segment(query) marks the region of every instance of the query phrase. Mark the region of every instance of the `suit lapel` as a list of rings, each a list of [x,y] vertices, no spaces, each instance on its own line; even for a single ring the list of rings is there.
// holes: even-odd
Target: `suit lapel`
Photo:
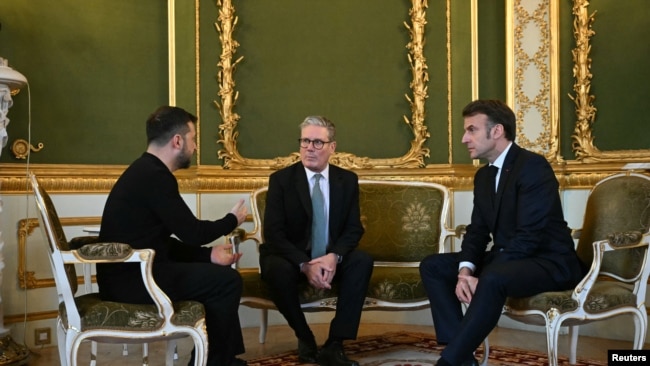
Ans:
[[[509,183],[509,180],[518,156],[521,149],[514,142],[507,154],[499,176],[499,182],[495,198],[495,204],[494,209],[495,213],[493,217],[493,228],[496,224],[496,220],[501,205],[501,201],[504,192]]]
[[[303,207],[311,219],[312,213],[311,199],[309,187],[309,183],[307,177],[304,166],[300,163],[295,165],[296,168],[294,172],[294,183],[298,193],[299,199]]]
[[[338,220],[335,219],[341,217],[341,209],[340,205],[343,200],[342,178],[336,166],[330,165],[329,172],[330,195],[329,216],[329,224],[330,228],[329,233],[336,232],[336,225],[338,225]]]

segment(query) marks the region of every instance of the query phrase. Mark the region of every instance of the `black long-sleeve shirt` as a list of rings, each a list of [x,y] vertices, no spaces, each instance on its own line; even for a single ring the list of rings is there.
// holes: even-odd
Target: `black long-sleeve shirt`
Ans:
[[[103,242],[116,242],[127,243],[135,249],[151,248],[155,250],[154,263],[179,261],[210,262],[210,248],[201,247],[232,231],[237,225],[237,217],[230,213],[219,220],[214,221],[198,219],[183,200],[179,192],[177,180],[162,161],[152,154],[144,152],[142,156],[133,162],[116,182],[109,195],[103,213],[99,238]],[[141,278],[138,267],[128,264],[106,264],[97,266],[98,283],[101,291],[102,287],[112,287],[116,282],[131,281]],[[178,240],[172,238],[172,233]]]

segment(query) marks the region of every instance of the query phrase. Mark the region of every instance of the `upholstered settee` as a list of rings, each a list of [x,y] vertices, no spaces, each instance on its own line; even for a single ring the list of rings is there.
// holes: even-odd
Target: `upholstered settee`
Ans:
[[[435,183],[379,181],[360,180],[360,202],[361,218],[365,231],[358,248],[371,254],[375,262],[364,308],[378,310],[420,309],[428,306],[428,299],[419,276],[419,263],[428,254],[445,252],[452,245],[451,240],[457,234],[449,226],[450,213],[449,190],[444,186]],[[262,310],[260,329],[260,342],[265,343],[268,310],[275,308],[269,296],[269,289],[261,279],[257,268],[240,269],[244,282],[242,305]],[[262,233],[267,186],[251,193],[251,205],[255,226],[252,232],[246,232],[242,229],[236,230],[228,240],[236,244],[250,240],[258,244],[265,242]],[[336,307],[337,286],[329,290],[317,290],[306,284],[299,295],[304,311],[332,310]]]

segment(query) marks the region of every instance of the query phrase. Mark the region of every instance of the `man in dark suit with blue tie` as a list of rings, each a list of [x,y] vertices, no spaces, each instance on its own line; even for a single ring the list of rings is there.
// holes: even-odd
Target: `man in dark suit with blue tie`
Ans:
[[[516,132],[516,118],[513,112],[505,103],[495,100],[478,100],[470,103],[463,109],[464,131],[462,141],[467,147],[472,159],[485,159],[489,163],[477,170],[474,180],[474,206],[460,252],[430,255],[421,262],[420,271],[430,302],[438,343],[447,344],[436,365],[477,365],[473,352],[497,324],[507,297],[526,297],[543,292],[565,290],[574,287],[586,273],[576,254],[568,226],[564,219],[558,189],[558,182],[550,165],[543,156],[523,149],[514,143]],[[466,313],[462,313],[462,303],[469,304]],[[486,251],[491,240],[494,245]]]
[[[317,363],[322,366],[358,366],[357,362],[347,358],[343,350],[343,341],[356,338],[363,306],[373,266],[373,260],[368,254],[356,249],[364,231],[360,218],[358,177],[355,173],[329,164],[329,159],[336,147],[334,123],[323,117],[311,116],[306,118],[300,126],[301,136],[299,140],[301,161],[274,173],[270,176],[265,208],[263,234],[265,243],[260,246],[260,265],[262,279],[269,285],[274,303],[292,328],[298,340],[299,361],[310,363]],[[330,325],[329,336],[320,352],[313,334],[300,307],[298,286],[301,281],[307,281],[314,289],[329,289],[333,280],[339,282],[339,293],[335,315]]]

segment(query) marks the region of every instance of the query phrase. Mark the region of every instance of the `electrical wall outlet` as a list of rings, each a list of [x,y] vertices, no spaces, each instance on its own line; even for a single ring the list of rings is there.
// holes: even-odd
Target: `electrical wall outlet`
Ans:
[[[35,331],[35,337],[34,344],[37,345],[46,345],[51,343],[51,329],[49,328],[36,328]]]

